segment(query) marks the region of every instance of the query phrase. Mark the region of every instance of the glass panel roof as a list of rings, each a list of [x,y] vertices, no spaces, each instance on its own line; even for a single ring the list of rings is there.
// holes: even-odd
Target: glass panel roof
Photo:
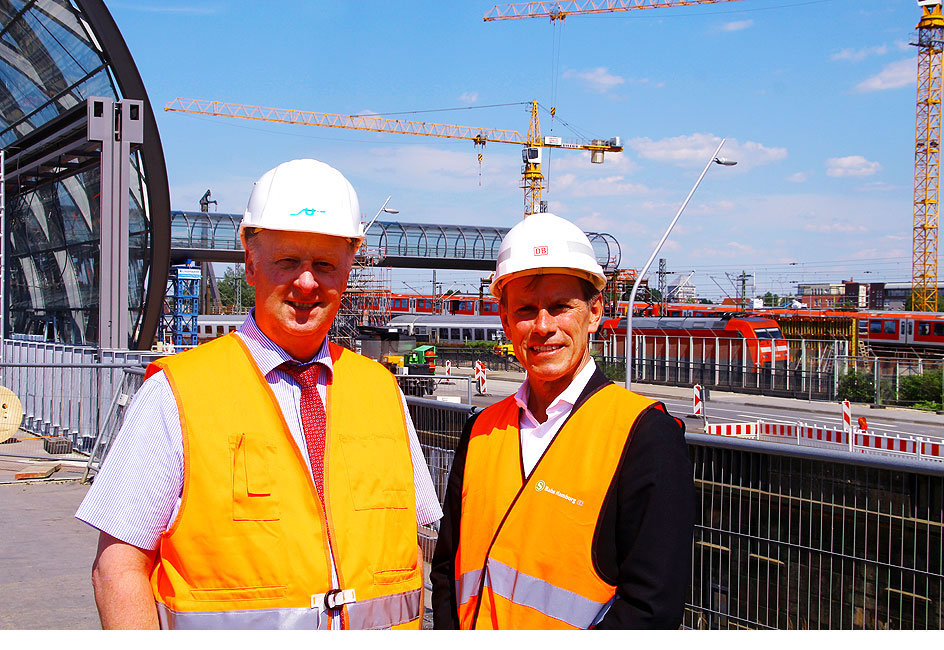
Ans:
[[[10,0],[0,0],[0,145],[5,147],[93,95],[119,98],[105,69],[105,62],[95,42],[90,38],[71,3],[67,0],[34,0],[30,2],[14,2]]]

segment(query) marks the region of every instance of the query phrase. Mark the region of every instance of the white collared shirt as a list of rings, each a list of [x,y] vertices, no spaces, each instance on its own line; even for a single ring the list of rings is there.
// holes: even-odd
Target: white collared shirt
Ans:
[[[515,394],[515,399],[519,407],[519,424],[521,444],[522,464],[526,478],[530,475],[539,460],[572,411],[575,403],[587,385],[596,368],[595,362],[591,358],[562,393],[556,397],[546,409],[547,418],[543,423],[539,423],[527,406],[530,393],[529,382],[526,378]]]

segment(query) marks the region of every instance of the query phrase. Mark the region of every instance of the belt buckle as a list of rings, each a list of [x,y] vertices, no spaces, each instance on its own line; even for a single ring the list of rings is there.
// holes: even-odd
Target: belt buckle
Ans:
[[[336,588],[321,594],[312,595],[311,600],[311,607],[328,612],[340,612],[345,604],[353,601],[353,589],[348,597],[344,590]]]

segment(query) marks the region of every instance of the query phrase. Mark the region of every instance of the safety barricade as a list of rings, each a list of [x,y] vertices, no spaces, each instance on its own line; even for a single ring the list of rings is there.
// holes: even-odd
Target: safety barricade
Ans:
[[[880,434],[863,431],[853,426],[851,431],[852,439],[850,445],[850,432],[835,428],[814,426],[799,422],[792,424],[773,423],[759,421],[752,423],[711,424],[707,426],[706,433],[710,435],[734,436],[762,441],[790,444],[801,446],[881,455],[915,457],[924,460],[944,462],[944,442],[928,440],[917,436],[913,437],[890,434]]]
[[[757,438],[758,423],[733,423],[731,424],[710,424],[706,426],[705,432],[710,435],[735,436],[741,438]]]

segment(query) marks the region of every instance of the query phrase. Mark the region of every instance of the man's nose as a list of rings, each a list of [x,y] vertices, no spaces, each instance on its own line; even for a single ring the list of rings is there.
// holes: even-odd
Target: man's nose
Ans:
[[[538,312],[534,322],[535,333],[542,334],[547,334],[553,332],[556,328],[554,319],[546,309],[540,309]]]
[[[304,268],[296,277],[294,283],[299,289],[306,291],[310,291],[314,289],[319,285],[312,269],[308,268]]]

